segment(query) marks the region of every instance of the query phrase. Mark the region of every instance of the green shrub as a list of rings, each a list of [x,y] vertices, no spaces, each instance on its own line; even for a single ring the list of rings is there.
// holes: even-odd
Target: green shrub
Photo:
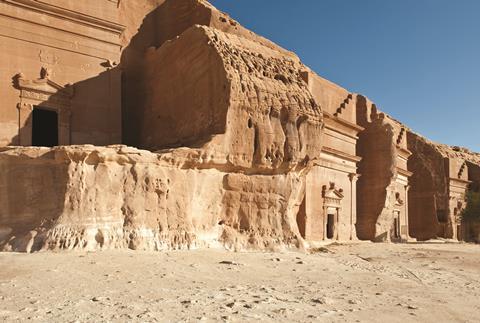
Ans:
[[[465,209],[463,210],[462,215],[462,220],[467,221],[469,221],[480,222],[480,192],[469,191],[466,196],[467,204]]]

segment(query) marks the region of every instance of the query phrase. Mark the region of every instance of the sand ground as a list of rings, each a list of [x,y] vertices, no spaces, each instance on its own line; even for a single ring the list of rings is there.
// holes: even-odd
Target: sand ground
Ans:
[[[92,253],[88,252],[44,253],[30,254],[0,253],[0,321],[77,322],[220,322],[224,321],[239,322],[265,321],[270,322],[480,322],[480,246],[465,244],[384,244],[360,243],[348,245],[331,245],[308,255],[296,252],[267,253],[255,252],[234,253],[218,250],[160,252],[108,251]]]

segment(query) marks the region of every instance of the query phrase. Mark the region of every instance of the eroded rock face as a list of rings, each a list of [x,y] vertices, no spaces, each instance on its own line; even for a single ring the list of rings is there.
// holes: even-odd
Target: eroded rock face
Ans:
[[[148,90],[142,130],[142,147],[152,150],[167,146],[199,146],[206,156],[200,162],[220,164],[252,170],[267,170],[290,169],[319,155],[321,148],[322,115],[319,107],[301,77],[302,65],[279,51],[272,50],[255,41],[203,26],[196,26],[187,30],[177,39],[149,52],[147,58],[151,67],[147,73]]]
[[[444,156],[431,144],[418,135],[412,133],[408,133],[409,148],[414,152],[408,166],[413,171],[412,182],[412,187],[410,190],[410,234],[420,240],[426,240],[437,237],[439,229],[438,227],[441,220],[447,222],[448,216],[448,179],[449,177],[445,168],[445,163]]]
[[[127,47],[122,56],[124,109],[124,139],[156,153],[119,146],[103,148],[88,146],[72,146],[49,149],[41,148],[8,148],[0,153],[0,164],[5,171],[0,176],[2,193],[0,220],[0,245],[4,250],[31,251],[47,249],[79,249],[124,248],[155,250],[220,245],[235,249],[250,248],[272,248],[278,246],[303,246],[303,240],[298,231],[297,214],[305,194],[305,178],[311,164],[321,153],[322,112],[302,78],[303,66],[296,55],[249,31],[205,1],[195,0],[170,1],[153,0],[140,4],[124,1],[120,9],[125,12],[126,32],[122,41]],[[126,12],[130,10],[146,11],[154,5],[160,5],[146,16],[136,35],[132,37],[140,16]]]
[[[123,50],[120,67],[111,60],[102,63],[115,80],[114,90],[122,86],[122,95],[105,95],[104,87],[74,85],[80,100],[96,102],[93,92],[115,99],[115,109],[103,109],[112,120],[105,120],[80,107],[85,120],[108,124],[115,120],[116,130],[108,133],[109,140],[95,141],[99,132],[89,132],[75,143],[109,144],[119,142],[119,105],[122,100],[123,142],[146,150],[117,145],[103,148],[91,146],[70,146],[51,148],[3,147],[0,154],[0,250],[29,251],[51,249],[99,249],[122,248],[153,250],[221,246],[235,250],[247,248],[268,249],[292,246],[302,248],[321,240],[340,240],[407,241],[410,234],[421,240],[439,236],[460,238],[465,230],[457,225],[467,185],[472,181],[480,188],[480,156],[461,148],[430,144],[408,132],[404,125],[381,112],[365,97],[348,91],[322,78],[301,63],[296,55],[253,33],[203,0],[125,0],[113,11],[122,13],[119,21],[126,25],[121,40]],[[61,138],[68,138],[71,133],[66,126],[69,113],[60,115]],[[24,129],[21,135],[30,140],[33,136]],[[30,106],[20,105],[19,110],[29,110]]]
[[[127,46],[122,54],[121,66],[124,73],[123,106],[123,142],[129,145],[138,147],[142,141],[141,135],[143,119],[143,111],[149,84],[145,74],[152,66],[145,59],[145,52],[150,48],[160,48],[169,41],[173,41],[189,29],[197,25],[209,27],[230,35],[235,35],[243,39],[248,39],[267,49],[275,51],[298,62],[298,57],[294,54],[243,27],[237,22],[224,13],[219,11],[207,1],[199,0],[149,0],[145,2],[139,2],[135,0],[121,1],[122,20],[126,26],[123,42]],[[142,23],[139,24],[141,13],[147,14]],[[160,65],[164,62],[155,62]],[[153,11],[147,11],[150,7]],[[155,3],[159,6],[154,8]]]
[[[376,106],[365,97],[360,97],[357,104],[357,119],[364,129],[359,136],[358,151],[362,159],[359,166],[359,171],[362,175],[359,180],[357,193],[358,201],[357,232],[359,239],[378,241],[403,241],[408,240],[408,192],[410,172],[408,171],[407,162],[411,154],[407,147],[406,129],[404,125],[377,110]]]
[[[409,162],[409,167],[413,173],[410,194],[410,233],[419,240],[425,240],[437,237],[462,240],[468,240],[476,232],[467,232],[469,226],[473,231],[476,225],[466,225],[462,218],[462,212],[465,208],[467,203],[466,196],[468,190],[477,191],[480,180],[480,165],[478,155],[460,147],[452,147],[434,143],[414,133],[408,133],[409,147],[414,154]]]
[[[138,250],[157,250],[214,246],[225,246],[233,249],[256,248],[272,248],[280,246],[298,246],[303,243],[296,227],[295,216],[303,186],[302,178],[294,174],[271,176],[248,176],[240,174],[228,174],[215,169],[196,170],[183,168],[184,161],[177,158],[175,164],[168,153],[161,155],[122,146],[103,148],[88,146],[72,146],[51,149],[15,148],[6,149],[0,153],[0,165],[5,172],[0,173],[0,188],[2,196],[0,203],[0,247],[4,250],[23,251],[27,252],[48,249],[77,249],[128,248]]]

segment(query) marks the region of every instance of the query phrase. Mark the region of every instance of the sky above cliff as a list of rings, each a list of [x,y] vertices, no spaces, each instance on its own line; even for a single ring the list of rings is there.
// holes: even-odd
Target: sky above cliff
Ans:
[[[364,94],[376,103],[379,108],[404,123],[415,131],[437,142],[463,146],[480,152],[480,18],[480,0],[401,0],[396,1],[376,0],[299,0],[294,2],[286,0],[211,0],[212,4],[255,32],[298,54],[303,62],[322,76],[354,92]]]

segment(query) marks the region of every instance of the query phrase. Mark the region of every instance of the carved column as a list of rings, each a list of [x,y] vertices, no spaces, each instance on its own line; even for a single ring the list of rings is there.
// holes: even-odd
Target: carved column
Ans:
[[[327,207],[325,206],[323,207],[322,222],[322,227],[323,225],[322,234],[323,232],[322,238],[323,236],[322,240],[326,240],[327,239],[326,228],[327,220],[326,222],[326,217],[328,217],[327,211]]]
[[[32,119],[33,105],[24,103],[18,103],[17,107],[19,114],[19,122],[18,141],[19,146],[31,146],[32,142]]]
[[[350,240],[357,240],[356,230],[357,210],[357,197],[356,193],[357,183],[358,180],[360,175],[359,175],[355,173],[351,173],[348,175],[350,180],[351,186],[351,196],[350,229]]]
[[[410,185],[406,185],[405,188],[405,214],[406,232],[406,237],[407,241],[410,240],[409,229],[409,195]]]

